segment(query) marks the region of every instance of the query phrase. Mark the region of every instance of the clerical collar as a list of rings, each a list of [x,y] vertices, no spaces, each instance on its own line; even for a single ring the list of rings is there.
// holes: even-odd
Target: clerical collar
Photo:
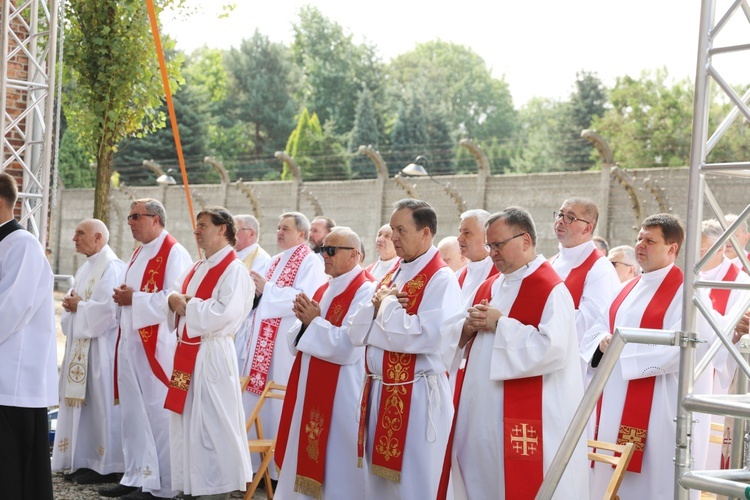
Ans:
[[[218,250],[213,254],[209,257],[204,257],[203,260],[204,261],[211,264],[218,261],[226,256],[233,248],[227,243],[225,246]],[[205,251],[204,254],[205,256]]]
[[[340,284],[347,285],[362,271],[361,265],[356,264],[353,269],[343,274],[329,280],[329,287],[336,287]]]
[[[595,247],[593,241],[589,240],[577,246],[566,248],[559,244],[559,258],[561,262],[571,261],[574,262],[580,259],[588,256]]]
[[[411,260],[408,261],[404,260],[401,261],[401,264],[411,264],[418,261],[424,256],[428,254],[430,249],[427,250],[427,251]]]
[[[649,281],[662,280],[674,266],[674,262],[662,268],[653,271],[647,272],[643,271],[642,274],[641,280],[645,281]]]
[[[722,279],[726,273],[729,267],[732,263],[728,258],[724,257],[720,264],[709,270],[701,271],[699,275],[701,279],[712,281],[718,281]]]

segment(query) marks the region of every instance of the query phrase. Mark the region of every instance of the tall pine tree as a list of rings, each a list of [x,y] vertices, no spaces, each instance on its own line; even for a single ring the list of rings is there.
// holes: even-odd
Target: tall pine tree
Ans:
[[[377,148],[379,139],[379,133],[375,116],[372,104],[372,99],[370,90],[365,86],[361,92],[358,101],[354,125],[350,135],[349,146],[349,152],[351,156],[350,166],[352,178],[371,178],[376,176],[376,171],[370,159],[358,153],[358,149],[360,145],[371,145]]]

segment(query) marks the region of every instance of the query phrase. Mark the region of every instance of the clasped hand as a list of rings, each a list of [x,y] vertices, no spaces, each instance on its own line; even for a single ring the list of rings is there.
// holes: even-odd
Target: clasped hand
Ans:
[[[466,318],[463,326],[461,338],[458,347],[463,348],[470,339],[475,336],[477,332],[482,331],[496,332],[499,319],[503,316],[499,310],[489,305],[486,299],[468,309]]]
[[[185,294],[171,293],[168,298],[168,303],[171,310],[180,316],[185,316],[187,303],[191,300],[191,296]]]
[[[295,298],[293,304],[293,311],[297,318],[306,326],[307,326],[317,317],[321,315],[321,310],[318,302],[312,300],[303,293],[299,293]]]
[[[378,311],[382,302],[386,297],[391,295],[396,296],[400,305],[405,308],[407,307],[409,301],[407,292],[399,292],[395,285],[390,287],[382,285],[376,292],[372,299],[372,301],[374,308],[373,319],[377,316]]]

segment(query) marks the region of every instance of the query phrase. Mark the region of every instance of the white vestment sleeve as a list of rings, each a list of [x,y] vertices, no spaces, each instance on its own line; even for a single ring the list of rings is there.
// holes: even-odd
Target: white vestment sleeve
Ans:
[[[264,306],[264,318],[268,318],[283,317],[293,315],[292,308],[293,302],[298,293],[302,292],[311,298],[318,288],[327,281],[327,276],[322,265],[316,261],[317,255],[309,254],[304,260],[300,266],[295,279],[294,285],[290,287],[280,287],[273,283],[267,282],[264,287],[262,299]]]
[[[374,306],[369,299],[359,306],[354,313],[349,316],[346,321],[349,325],[348,333],[353,346],[363,346],[367,344],[368,337],[373,325]]]
[[[545,305],[538,330],[531,325],[524,325],[515,319],[504,316],[499,319],[491,357],[490,376],[491,380],[501,380],[544,375],[562,369],[568,363],[578,362],[568,357],[570,341],[577,341],[577,333],[571,329],[575,325],[572,299],[564,284],[560,283],[554,288]]]
[[[118,260],[113,260],[108,263],[100,279],[96,285],[89,300],[81,300],[78,304],[76,314],[72,315],[74,338],[96,338],[107,333],[117,312],[117,306],[112,298],[112,290],[122,282],[124,271],[124,264]],[[81,291],[75,290],[80,295]]]

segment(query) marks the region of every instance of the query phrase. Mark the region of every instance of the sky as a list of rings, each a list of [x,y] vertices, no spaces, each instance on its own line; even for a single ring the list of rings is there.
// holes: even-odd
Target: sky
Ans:
[[[179,49],[189,52],[203,45],[225,49],[238,46],[241,40],[251,37],[256,28],[273,41],[290,44],[293,38],[292,25],[298,18],[299,9],[306,5],[316,6],[325,16],[339,24],[359,42],[368,41],[376,46],[384,62],[413,49],[416,44],[438,39],[468,46],[483,58],[495,77],[508,82],[515,106],[520,107],[533,97],[565,99],[572,93],[577,71],[595,72],[608,87],[614,85],[616,77],[628,75],[638,79],[642,72],[666,68],[671,80],[695,79],[701,4],[699,0],[582,0],[554,1],[462,0],[458,1],[382,0],[367,3],[348,0],[234,0],[237,8],[226,18],[218,20],[219,4],[227,2],[193,0],[202,12],[187,19],[163,15],[164,30],[175,38]],[[750,58],[746,53],[714,57],[714,64],[729,83],[750,83]],[[750,24],[739,11],[716,38],[714,47],[750,42]],[[727,0],[717,0],[717,17],[724,14],[731,3]]]

